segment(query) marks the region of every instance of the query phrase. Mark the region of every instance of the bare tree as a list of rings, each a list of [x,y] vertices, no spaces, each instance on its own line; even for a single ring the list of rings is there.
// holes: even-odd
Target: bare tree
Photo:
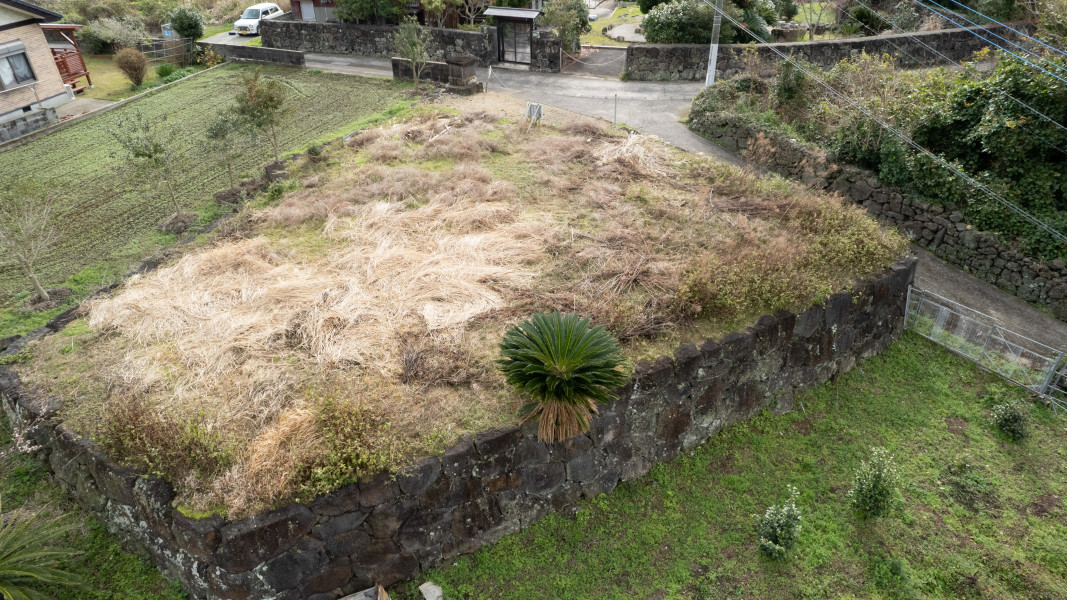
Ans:
[[[458,7],[459,12],[462,17],[468,24],[473,25],[476,18],[482,14],[491,3],[491,0],[462,0]]]
[[[16,179],[4,184],[0,189],[0,254],[10,256],[31,283],[39,301],[48,302],[51,298],[37,277],[38,260],[58,241],[58,235],[52,224],[53,208],[53,198],[42,185],[28,180]]]
[[[836,12],[836,4],[828,0],[817,2],[807,2],[809,23],[808,24],[809,40],[814,40],[817,26],[822,23],[824,15],[828,14],[828,11],[832,6]]]

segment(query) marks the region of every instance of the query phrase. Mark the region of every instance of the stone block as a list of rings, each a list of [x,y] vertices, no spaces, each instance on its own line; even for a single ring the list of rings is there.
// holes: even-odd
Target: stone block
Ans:
[[[299,505],[294,505],[223,526],[221,530],[220,542],[214,554],[215,562],[220,568],[235,572],[248,570],[256,565],[284,552],[309,532],[315,520],[314,514],[306,507]]]

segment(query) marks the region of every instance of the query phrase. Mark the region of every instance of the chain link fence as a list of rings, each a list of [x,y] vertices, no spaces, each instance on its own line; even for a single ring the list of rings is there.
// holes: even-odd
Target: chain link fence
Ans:
[[[1067,409],[1067,361],[1064,351],[1053,348],[1000,326],[995,318],[926,290],[909,287],[906,322],[908,328],[958,354],[973,361],[983,368],[999,375],[1006,380],[1050,400],[1054,410]]]

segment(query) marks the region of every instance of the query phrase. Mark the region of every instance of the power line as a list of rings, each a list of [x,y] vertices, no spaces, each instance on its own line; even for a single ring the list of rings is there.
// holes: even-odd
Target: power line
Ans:
[[[994,36],[1014,46],[1020,50],[1051,64],[1067,72],[1067,69],[1050,61],[1046,58],[1015,42],[999,35],[989,29],[985,29],[986,33]],[[937,6],[976,27],[984,27],[969,19],[964,15],[954,11],[938,3],[934,0],[924,0]],[[997,26],[1006,27],[1003,23],[986,17],[988,19]]]
[[[847,103],[915,149],[933,160],[1004,206],[1017,215],[1062,243],[1067,243],[1067,236],[1048,225],[1022,208],[1004,198],[953,165],[923,147],[895,128],[880,119],[864,107],[834,88],[821,78],[815,75],[777,48],[763,41],[724,11],[721,11],[722,16],[739,28],[749,33],[757,44],[762,44],[770,49],[782,59],[790,63],[801,72],[814,80],[831,93]]]
[[[1000,25],[1017,35],[1035,42],[1056,52],[1067,57],[1067,52],[1059,49],[1036,38],[1032,37],[1001,22],[995,20],[972,7],[963,4],[957,0],[950,0],[955,3],[982,16],[983,17]]]
[[[910,0],[914,3],[938,15],[962,29],[990,44],[1014,56],[1020,60],[1067,84],[1067,80],[1039,66],[1032,63],[1019,55],[989,39],[984,37],[972,28],[967,27],[948,16],[924,4],[918,0]],[[1001,39],[1005,39],[983,28],[982,30]],[[939,6],[944,9],[944,7],[931,0],[924,0]],[[1050,63],[1062,69],[1062,67],[1054,63]],[[1042,57],[1037,56],[1043,60],[1048,61]]]
[[[992,90],[1022,106],[1035,115],[1066,132],[1066,127],[1033,107],[1009,94],[1005,91],[989,83]],[[952,59],[914,35],[889,21],[891,27],[907,36],[944,60],[964,69],[964,65]],[[1019,125],[1031,135],[1044,143],[1049,147],[1067,156],[1067,151],[1051,142],[1024,125]],[[885,38],[897,49],[919,63],[918,59],[890,38]],[[873,11],[874,9],[860,0],[853,0],[858,4]],[[869,28],[853,16],[852,18],[865,27]]]

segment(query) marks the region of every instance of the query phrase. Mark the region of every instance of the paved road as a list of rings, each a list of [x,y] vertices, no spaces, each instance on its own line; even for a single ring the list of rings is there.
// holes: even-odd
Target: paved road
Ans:
[[[633,82],[563,74],[536,73],[521,69],[493,67],[491,79],[487,69],[479,70],[478,78],[489,83],[489,90],[546,105],[546,111],[556,107],[569,111],[611,121],[614,117],[617,97],[617,121],[640,131],[657,136],[675,146],[694,153],[702,153],[738,165],[745,164],[742,158],[691,132],[680,122],[688,112],[692,99],[703,85],[697,82]],[[912,251],[920,258],[915,285],[966,305],[998,319],[1003,326],[1055,348],[1067,351],[1067,325],[1016,297],[970,275],[916,246]],[[308,54],[307,67],[368,76],[392,77],[389,60],[377,58]]]

